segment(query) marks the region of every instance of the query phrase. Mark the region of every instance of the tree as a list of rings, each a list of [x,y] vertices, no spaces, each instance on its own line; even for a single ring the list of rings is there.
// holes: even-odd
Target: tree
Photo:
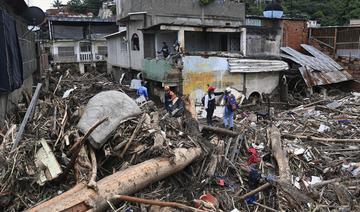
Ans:
[[[60,8],[62,5],[62,1],[60,0],[54,0],[52,6],[58,9],[60,9]]]
[[[68,3],[68,9],[73,12],[80,13],[88,13],[90,12],[97,16],[100,8],[102,7],[102,2],[103,4],[104,0],[70,0]]]
[[[84,5],[86,9],[87,12],[90,12],[97,16],[100,8],[102,7],[102,2],[103,4],[104,0],[84,0]]]
[[[81,0],[70,0],[67,5],[69,11],[77,13],[84,13],[86,12],[86,8],[84,4]]]
[[[315,19],[319,21],[323,26],[330,25],[343,25],[348,23],[350,19],[360,18],[360,0],[326,0],[328,1],[320,0],[282,0],[281,2],[284,9],[284,12],[287,17],[304,18]],[[265,6],[264,1],[252,0],[246,0],[246,9],[247,15],[259,15],[263,10]]]

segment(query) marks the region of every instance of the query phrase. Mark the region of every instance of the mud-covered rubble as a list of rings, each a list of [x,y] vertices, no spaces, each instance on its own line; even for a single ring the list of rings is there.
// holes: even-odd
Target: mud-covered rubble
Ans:
[[[85,111],[90,99],[101,92],[109,90],[123,92],[135,99],[135,92],[127,87],[111,81],[108,75],[95,72],[87,73],[81,76],[69,70],[62,73],[51,74],[49,84],[44,83],[33,117],[27,123],[23,137],[16,149],[11,151],[19,126],[28,107],[30,98],[19,107],[17,112],[8,118],[6,126],[1,130],[0,155],[0,205],[2,211],[19,211],[32,208],[37,205],[51,206],[58,196],[69,197],[73,191],[77,194],[94,196],[105,203],[108,211],[181,211],[185,210],[224,211],[276,211],[280,210],[303,211],[324,211],[334,210],[355,211],[359,210],[360,190],[357,185],[360,174],[359,120],[360,94],[355,92],[324,97],[320,95],[316,99],[304,100],[300,106],[285,109],[277,104],[264,104],[260,106],[241,108],[237,115],[234,132],[212,128],[202,128],[203,119],[197,120],[188,112],[181,118],[167,117],[162,106],[150,101],[139,105],[142,113],[128,118],[119,124],[113,132],[107,136],[106,141],[100,148],[94,148],[90,139],[85,139],[88,132],[79,130],[77,126]],[[45,146],[44,139],[61,168],[62,174],[53,178],[46,173],[46,183],[39,185],[39,164],[35,158],[41,148]],[[129,172],[134,180],[145,184],[142,189],[122,188],[130,192],[116,193],[121,196],[110,195],[102,190],[111,184],[110,190],[119,191],[116,184],[112,185],[110,181],[119,182],[124,179],[111,178]],[[136,168],[149,167],[159,162],[165,166],[150,169],[146,179],[136,179],[137,175],[144,174]],[[162,178],[158,168],[175,174]],[[272,111],[270,116],[257,116],[257,111]],[[188,99],[184,98],[187,110],[195,105]],[[100,205],[89,202],[83,205],[92,208]],[[191,164],[183,168],[182,164],[187,157]],[[216,120],[217,127],[222,127],[221,120]],[[75,188],[81,188],[81,193],[76,193]],[[97,121],[107,122],[106,117]],[[126,194],[139,199],[121,195]],[[182,151],[181,157],[176,153]],[[75,202],[68,201],[69,206]],[[191,151],[196,154],[189,156]]]

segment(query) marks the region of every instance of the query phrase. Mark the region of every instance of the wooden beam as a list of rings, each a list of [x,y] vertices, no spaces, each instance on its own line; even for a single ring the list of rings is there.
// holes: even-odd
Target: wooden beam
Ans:
[[[200,125],[199,127],[201,132],[206,131],[211,131],[215,133],[221,134],[225,134],[231,136],[237,136],[240,134],[238,133],[237,132],[222,128],[208,126],[204,125]]]
[[[17,132],[15,141],[12,147],[12,151],[14,151],[17,147],[20,141],[25,130],[26,125],[29,119],[31,114],[37,103],[37,102],[40,92],[42,85],[41,83],[38,83],[35,91],[29,106],[27,110],[23,120],[21,124],[18,132]]]

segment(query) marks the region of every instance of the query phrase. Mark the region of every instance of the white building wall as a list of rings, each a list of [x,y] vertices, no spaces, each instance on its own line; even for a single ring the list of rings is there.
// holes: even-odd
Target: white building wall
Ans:
[[[132,22],[131,23],[128,28],[128,41],[130,45],[129,46],[131,57],[131,69],[134,69],[139,71],[143,71],[143,69],[144,61],[143,63],[144,57],[144,40],[142,31],[138,30],[141,29],[143,26],[143,22],[141,21]],[[139,44],[140,50],[138,51],[132,50],[131,41],[131,39],[134,33],[135,33],[138,35],[139,39]]]
[[[127,43],[125,40],[125,36],[127,35],[123,34],[125,35],[119,35],[107,38],[108,56],[108,61],[107,61],[110,66],[117,66],[123,68],[129,68],[129,56],[127,47]]]

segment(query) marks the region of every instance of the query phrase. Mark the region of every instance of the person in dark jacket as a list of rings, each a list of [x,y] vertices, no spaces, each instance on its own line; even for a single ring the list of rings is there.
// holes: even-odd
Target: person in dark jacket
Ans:
[[[159,51],[158,52],[159,55],[161,53],[165,59],[166,58],[169,56],[170,52],[169,48],[166,43],[167,42],[163,42],[163,46],[161,50]]]
[[[225,105],[224,114],[224,122],[225,128],[231,127],[228,129],[233,130],[234,124],[234,112],[235,112],[237,108],[237,104],[235,96],[232,94],[231,93],[231,88],[226,88],[224,98]]]
[[[216,108],[216,103],[215,96],[214,92],[216,88],[212,86],[209,86],[208,89],[208,93],[205,97],[205,99],[204,103],[205,109],[207,113],[207,123],[210,127],[211,126],[213,125],[212,120],[215,108]]]

